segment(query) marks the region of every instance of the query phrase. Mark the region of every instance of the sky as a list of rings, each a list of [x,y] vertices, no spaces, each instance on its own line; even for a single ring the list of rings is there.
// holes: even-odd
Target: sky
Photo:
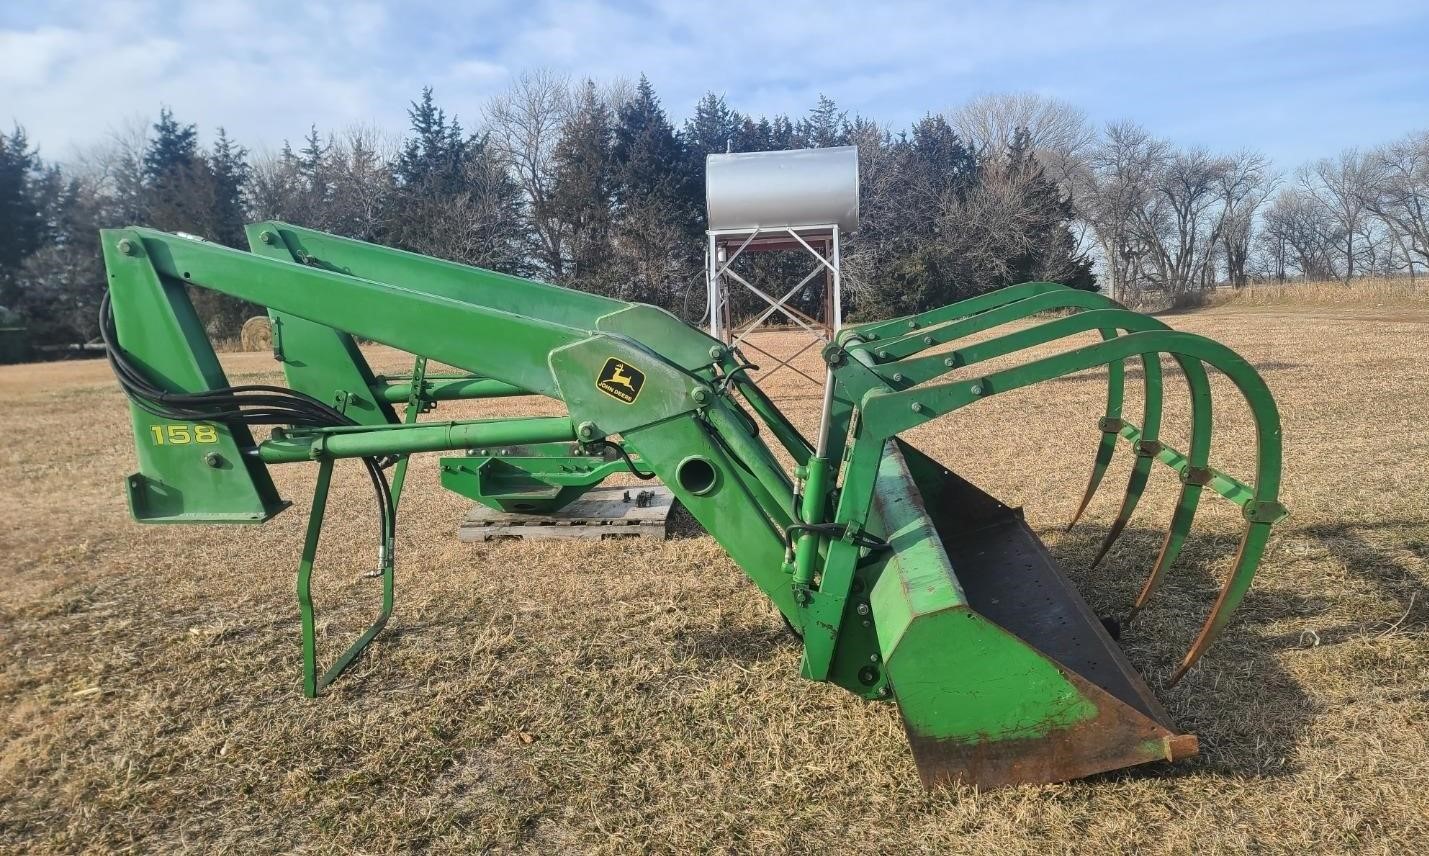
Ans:
[[[804,114],[822,92],[848,110],[902,129],[928,112],[944,112],[981,93],[1027,90],[1070,101],[1097,123],[1128,118],[1177,143],[1221,150],[1258,149],[1285,168],[1353,146],[1371,146],[1429,126],[1429,2],[1253,2],[1115,2],[797,2],[581,2],[577,0],[450,0],[446,2],[211,0],[0,0],[0,124],[21,123],[47,159],[63,161],[167,106],[209,140],[218,124],[253,151],[272,150],[316,125],[325,132],[365,123],[398,132],[406,126],[405,108],[425,84],[434,86],[438,104],[475,126],[485,102],[523,70],[541,68],[602,81],[648,75],[674,120],[686,118],[702,93],[714,90],[743,112]]]

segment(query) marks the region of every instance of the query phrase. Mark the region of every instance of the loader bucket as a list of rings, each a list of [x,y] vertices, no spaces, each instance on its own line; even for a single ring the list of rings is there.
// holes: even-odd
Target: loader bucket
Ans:
[[[660,479],[766,595],[802,643],[801,674],[867,698],[896,700],[924,783],[992,786],[1058,781],[1196,753],[1196,737],[1181,733],[1020,515],[898,438],[995,395],[1105,367],[1107,388],[1091,472],[1072,522],[1088,509],[1123,441],[1136,457],[1098,560],[1126,529],[1159,463],[1181,482],[1165,541],[1128,615],[1135,615],[1170,575],[1203,497],[1230,501],[1244,520],[1240,545],[1208,614],[1168,683],[1187,675],[1228,626],[1250,588],[1275,524],[1289,513],[1280,501],[1283,437],[1274,398],[1252,364],[1228,347],[1123,308],[1108,297],[1047,282],[1023,283],[908,316],[843,327],[824,348],[825,384],[817,436],[806,438],[749,376],[756,368],[738,349],[694,330],[667,312],[271,222],[250,226],[254,254],[148,229],[105,230],[101,236],[110,291],[100,310],[105,351],[131,407],[141,472],[129,482],[134,516],[149,522],[263,522],[283,507],[266,466],[315,461],[319,469],[297,573],[305,694],[317,695],[364,650],[393,613],[397,511],[408,455],[444,450],[442,485],[495,507],[557,506],[613,472]],[[375,489],[382,607],[373,623],[324,672],[318,669],[312,576],[334,462],[360,459]],[[286,350],[288,387],[228,383],[188,297],[191,288],[207,288],[309,323],[298,353]],[[1213,465],[1211,368],[1239,394],[1254,424],[1254,475],[1246,482]],[[559,401],[563,415],[418,422],[435,401],[528,393]],[[1163,356],[1177,365],[1191,405],[1184,453],[1162,437]],[[372,375],[353,343],[363,338],[417,355],[412,376],[396,383]],[[1126,362],[1141,365],[1141,417],[1125,412]],[[455,378],[426,375],[429,359],[464,373]],[[795,464],[791,472],[764,440],[775,438]],[[403,423],[388,405],[407,401]],[[273,429],[260,443],[251,428]]]
[[[1142,763],[1186,757],[1197,752],[1196,737],[1180,733],[1100,621],[1019,514],[899,439],[890,440],[875,483],[873,519],[892,547],[870,597],[881,652],[922,782],[928,787],[955,782],[985,787],[1061,781]]]

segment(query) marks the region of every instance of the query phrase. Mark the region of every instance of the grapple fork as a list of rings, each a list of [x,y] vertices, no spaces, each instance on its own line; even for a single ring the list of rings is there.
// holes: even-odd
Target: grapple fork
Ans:
[[[1250,365],[1223,346],[1121,308],[1100,295],[1038,285],[985,296],[965,315],[948,306],[925,319],[845,332],[825,353],[848,414],[840,424],[837,408],[830,408],[833,430],[848,430],[840,500],[832,515],[833,532],[868,530],[888,538],[892,548],[868,598],[881,653],[923,777],[928,782],[956,779],[981,784],[1053,780],[1195,752],[1195,738],[1176,731],[1139,676],[1019,515],[894,437],[899,433],[995,394],[1098,366],[1109,365],[1109,389],[1093,473],[1077,516],[1096,492],[1119,436],[1137,455],[1119,511],[1095,559],[1099,562],[1130,520],[1157,460],[1175,470],[1182,484],[1167,536],[1131,612],[1144,606],[1183,547],[1205,487],[1241,506],[1246,523],[1241,549],[1205,624],[1167,683],[1181,679],[1224,628],[1250,585],[1272,525],[1286,514],[1277,497],[1280,472],[1280,427],[1273,399]],[[1254,487],[1210,467],[1211,399],[1206,364],[1226,374],[1242,393],[1256,422],[1258,453]],[[1185,455],[1158,439],[1163,402],[1160,355],[1173,358],[1188,383],[1192,423]],[[977,364],[1089,332],[1099,333],[1104,341],[989,374],[976,374]],[[845,539],[830,544],[816,583],[796,567],[795,578],[823,595],[843,564],[861,561]],[[1126,358],[1140,358],[1146,387],[1141,426],[1122,417]],[[1082,311],[966,345],[958,340],[1051,311],[1072,308]],[[865,490],[872,490],[868,514],[860,512]],[[927,355],[920,352],[949,343],[954,348]],[[979,652],[976,670],[968,661],[969,651]],[[968,718],[975,708],[992,719]]]
[[[1273,525],[1286,513],[1278,500],[1281,455],[1279,418],[1268,388],[1248,363],[1225,347],[1125,309],[1103,297],[1050,283],[1026,283],[918,315],[846,329],[822,353],[828,365],[819,433],[811,444],[757,386],[740,354],[662,311],[270,222],[251,226],[255,254],[145,229],[107,230],[101,237],[110,286],[101,323],[107,354],[130,404],[140,467],[126,482],[135,518],[144,522],[262,523],[285,508],[267,471],[272,464],[318,463],[318,482],[298,571],[306,693],[314,696],[360,656],[392,616],[396,506],[409,455],[447,450],[445,486],[495,504],[558,503],[616,470],[660,479],[803,636],[802,674],[872,699],[896,699],[923,782],[998,785],[1059,780],[1195,753],[1196,737],[1182,733],[1020,514],[901,440],[898,435],[990,396],[1106,365],[1109,384],[1091,476],[1073,520],[1092,502],[1119,440],[1137,456],[1099,560],[1125,529],[1159,461],[1182,483],[1166,539],[1131,610],[1143,608],[1176,561],[1206,491],[1238,504],[1246,525],[1239,552],[1211,612],[1170,680],[1184,676],[1225,628],[1250,585]],[[311,577],[334,461],[360,459],[374,485],[384,596],[376,621],[319,676],[314,642]],[[192,287],[216,290],[267,307],[289,336],[289,387],[229,384],[188,296]],[[1258,438],[1254,480],[1246,483],[1210,466],[1211,402],[1207,365],[1230,378],[1248,404]],[[566,412],[556,416],[419,422],[429,400],[527,393],[553,398]],[[1160,440],[1164,354],[1180,367],[1191,397],[1191,432],[1184,454]],[[371,374],[355,343],[361,337],[417,355],[415,375],[398,386]],[[1139,425],[1123,413],[1127,359],[1140,362],[1145,389]],[[796,463],[791,474],[762,441],[760,422]],[[467,373],[447,380],[425,375],[428,358]],[[980,372],[985,362],[1040,349],[1008,368]],[[1090,332],[1101,340],[1058,352],[1056,347]],[[401,423],[390,404],[409,404]],[[385,466],[400,458],[390,485]]]

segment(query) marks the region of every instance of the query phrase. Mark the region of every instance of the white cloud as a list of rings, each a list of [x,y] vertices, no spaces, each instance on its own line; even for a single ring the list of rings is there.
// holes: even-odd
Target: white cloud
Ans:
[[[1292,56],[1303,39],[1335,36],[1353,45],[1355,28],[1425,28],[1424,14],[1387,0],[1358,1],[1349,19],[1341,3],[1315,2],[1152,4],[1105,0],[1068,3],[812,2],[596,2],[592,0],[485,0],[473,3],[382,0],[209,0],[201,3],[172,0],[57,0],[29,10],[0,4],[0,122],[18,120],[53,158],[104,136],[134,114],[152,115],[164,104],[209,135],[217,124],[255,150],[303,134],[312,122],[327,130],[365,121],[396,130],[405,123],[404,108],[424,84],[433,84],[442,105],[472,125],[486,98],[523,68],[542,67],[603,80],[648,74],[677,118],[706,90],[720,91],[746,111],[801,113],[821,91],[853,110],[901,125],[981,91],[1013,88],[1062,93],[1081,102],[1099,119],[1123,115],[1217,131],[1208,104],[1219,102],[1226,112],[1254,114],[1254,101],[1283,90],[1287,102],[1302,102],[1317,85],[1290,66],[1277,81],[1264,77],[1266,55]],[[1417,70],[1386,67],[1386,71],[1425,78],[1423,65]],[[1396,119],[1410,110],[1402,105],[1385,110]]]

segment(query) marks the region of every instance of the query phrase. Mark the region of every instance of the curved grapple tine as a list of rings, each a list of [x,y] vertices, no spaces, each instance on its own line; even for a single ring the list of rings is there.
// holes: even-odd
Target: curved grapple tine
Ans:
[[[1248,525],[1240,544],[1234,565],[1211,612],[1196,639],[1180,665],[1167,680],[1167,687],[1176,684],[1198,660],[1210,646],[1228,622],[1243,599],[1265,550],[1272,524],[1267,522],[1254,522]]]
[[[1115,451],[1118,434],[1116,430],[1108,430],[1104,423],[1093,466],[1086,489],[1077,509],[1066,526],[1066,530],[1070,531],[1080,519],[1094,497],[1109,465]]]
[[[1106,536],[1091,566],[1096,567],[1123,532],[1136,508],[1148,482],[1150,470],[1161,447],[1157,440],[1162,411],[1162,375],[1159,355],[1149,354],[1141,357],[1145,381],[1142,435],[1135,448],[1137,455],[1118,514]]]
[[[1147,455],[1138,449],[1138,454],[1117,516],[1106,535],[1090,567],[1095,568],[1105,556],[1124,531],[1142,496],[1149,480],[1149,475],[1154,455]]]
[[[1173,516],[1157,560],[1124,622],[1129,623],[1146,604],[1159,585],[1165,573],[1177,559],[1190,531],[1203,488],[1200,484],[1184,484],[1178,498]]]
[[[1104,417],[1100,423],[1101,435],[1088,483],[1078,508],[1066,526],[1068,532],[1074,527],[1093,499],[1112,459],[1121,426],[1121,416],[1124,397],[1124,380],[1125,376],[1124,361],[1116,360],[1108,364],[1108,391]],[[1102,331],[1103,340],[1113,338],[1116,331]]]
[[[1182,474],[1182,487],[1159,555],[1127,617],[1127,623],[1144,607],[1179,554],[1189,534],[1200,499],[1211,472],[1207,467],[1211,444],[1212,420],[1212,402],[1208,379],[1203,364],[1178,355],[1176,359],[1186,378],[1190,398],[1191,416],[1188,455]]]

